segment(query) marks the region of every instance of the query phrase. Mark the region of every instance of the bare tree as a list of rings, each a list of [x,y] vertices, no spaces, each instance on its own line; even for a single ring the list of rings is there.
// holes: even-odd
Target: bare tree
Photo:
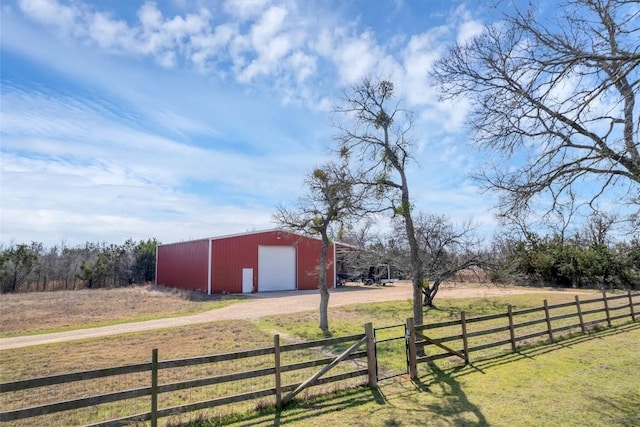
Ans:
[[[415,230],[424,269],[425,283],[422,289],[423,299],[423,306],[433,307],[436,296],[442,283],[450,280],[460,272],[467,271],[480,276],[480,270],[484,270],[492,267],[494,262],[491,252],[485,249],[481,240],[474,234],[475,228],[471,221],[466,221],[457,226],[447,215],[424,214],[420,213],[414,217]],[[396,225],[396,230],[402,225]]]
[[[410,277],[411,269],[410,251],[404,237],[404,224],[399,224],[402,228],[399,237],[397,231],[391,235],[372,233],[357,244],[358,250],[347,251],[343,253],[343,258],[350,270],[352,280],[360,280],[367,285],[391,283],[386,280]],[[340,242],[346,242],[342,238]]]
[[[390,81],[365,79],[361,83],[354,86],[349,93],[344,93],[341,104],[336,108],[336,112],[342,114],[345,120],[351,120],[346,124],[338,125],[339,131],[340,154],[353,165],[357,165],[362,172],[359,182],[377,190],[378,200],[383,201],[381,209],[387,209],[403,219],[405,234],[410,248],[411,274],[413,285],[413,315],[417,324],[423,324],[423,314],[421,302],[423,282],[423,263],[421,258],[412,216],[412,207],[406,170],[408,163],[411,159],[412,143],[408,136],[412,126],[412,118],[410,112],[402,109],[394,98],[394,86]]]
[[[327,267],[327,250],[331,243],[330,233],[332,227],[340,228],[341,223],[355,210],[360,202],[362,195],[357,193],[348,169],[344,164],[328,163],[313,170],[305,181],[308,193],[300,199],[294,208],[289,209],[282,206],[278,207],[274,219],[283,227],[310,235],[321,235],[322,243],[319,271],[319,288],[321,297],[320,308],[320,321],[319,326],[325,336],[330,336],[328,317],[328,306],[330,294],[328,290],[326,273]]]
[[[590,216],[586,228],[586,234],[590,242],[594,244],[603,246],[611,244],[610,238],[611,239],[610,233],[614,225],[617,221],[617,217],[614,215],[596,212]]]
[[[579,187],[586,203],[593,206],[611,189],[636,208],[639,202],[640,168],[638,106],[640,51],[640,9],[637,1],[619,0],[568,0],[551,19],[544,21],[533,6],[505,14],[503,21],[485,28],[483,33],[470,41],[456,45],[435,66],[432,76],[441,88],[444,99],[464,99],[472,102],[468,123],[479,146],[515,160],[513,169],[490,164],[479,176],[488,189],[499,190],[501,211],[519,215],[527,211],[536,196],[551,195],[553,209],[563,193]]]

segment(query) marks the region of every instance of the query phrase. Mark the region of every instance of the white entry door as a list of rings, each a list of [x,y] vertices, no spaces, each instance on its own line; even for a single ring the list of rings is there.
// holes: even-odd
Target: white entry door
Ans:
[[[253,268],[243,268],[242,273],[242,292],[245,293],[249,293],[253,292]]]
[[[289,246],[258,246],[258,292],[271,291],[296,290],[296,248]]]

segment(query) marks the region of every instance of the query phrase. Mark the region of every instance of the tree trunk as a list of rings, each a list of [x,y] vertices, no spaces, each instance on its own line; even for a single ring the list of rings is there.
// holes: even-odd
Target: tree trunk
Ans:
[[[404,219],[408,242],[410,247],[411,263],[411,272],[413,284],[413,317],[416,325],[423,325],[422,293],[424,282],[423,262],[420,256],[419,246],[416,238],[414,224],[412,219],[407,180],[403,170],[399,170],[402,182],[402,214]]]
[[[435,307],[433,302],[439,289],[439,287],[442,281],[441,279],[437,279],[431,287],[426,287],[423,291],[424,297],[423,306],[431,307]]]
[[[319,280],[319,287],[321,299],[320,300],[320,322],[319,326],[325,336],[330,336],[328,321],[328,307],[330,294],[329,293],[327,285],[326,269],[327,265],[327,252],[329,244],[329,240],[325,232],[322,233],[323,243],[321,250]]]
[[[17,288],[17,281],[18,283],[17,277],[17,273],[14,272],[13,276],[12,277],[10,286],[9,290],[13,293],[16,292]]]

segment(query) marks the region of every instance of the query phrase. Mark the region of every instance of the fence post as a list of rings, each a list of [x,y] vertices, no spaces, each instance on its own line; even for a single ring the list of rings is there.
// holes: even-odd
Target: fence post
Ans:
[[[275,381],[276,403],[276,407],[278,410],[282,409],[282,399],[281,376],[281,369],[280,350],[280,346],[279,335],[275,334],[274,337],[274,367]]]
[[[586,331],[582,313],[580,304],[579,297],[578,295],[575,295],[575,299],[577,310],[578,315],[581,329],[584,334]]]
[[[465,311],[461,311],[461,322],[462,336],[464,351],[465,359],[465,363],[468,364],[469,363],[469,359],[468,342],[467,335],[466,320]]]
[[[377,387],[377,371],[376,348],[375,339],[373,327],[372,323],[366,323],[365,326],[366,346],[367,352],[368,381],[368,387]]]
[[[636,322],[635,316],[633,302],[631,291],[632,290],[628,290],[628,294],[629,304],[632,321]]]
[[[508,304],[508,317],[509,323],[510,339],[512,351],[514,352],[516,351],[515,332],[513,319],[512,306],[511,304]]]
[[[606,318],[608,326],[609,327],[611,327],[612,326],[609,309],[608,302],[606,294],[606,291],[604,291],[602,292],[604,305],[606,314]]]
[[[554,339],[553,336],[553,332],[551,324],[550,316],[547,299],[545,299],[544,302],[544,307],[546,323],[547,323],[548,333],[551,341],[555,340]]]
[[[157,427],[158,394],[158,350],[153,348],[152,352],[151,375],[151,427]]]
[[[407,318],[406,323],[406,334],[408,353],[409,374],[411,379],[417,379],[417,356],[416,343],[415,322],[413,318]]]

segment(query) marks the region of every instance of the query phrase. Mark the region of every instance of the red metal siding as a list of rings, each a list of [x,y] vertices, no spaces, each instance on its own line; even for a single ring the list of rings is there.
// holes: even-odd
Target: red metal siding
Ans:
[[[157,261],[157,271],[156,284],[189,290],[196,290],[208,292],[208,240],[193,241],[162,245],[158,246]]]
[[[319,285],[319,269],[322,244],[320,240],[304,238],[298,242],[297,249],[297,268],[298,290],[308,290],[317,289]],[[334,252],[332,245],[327,250],[327,283],[328,287],[333,287],[335,279],[333,274]],[[299,235],[294,237],[300,239]]]
[[[318,283],[317,268],[319,264],[321,241],[304,237],[281,231],[268,231],[234,236],[212,240],[212,293],[219,293],[225,291],[235,293],[242,293],[242,268],[252,268],[254,276],[253,281],[253,290],[257,292],[258,276],[258,246],[262,245],[271,246],[295,246],[297,263],[296,269],[297,281],[297,289],[317,289]],[[333,267],[333,247],[329,247],[328,255],[327,279],[330,287],[334,286]]]
[[[212,248],[211,293],[220,293],[224,291],[234,293],[242,293],[242,268],[253,268],[254,280],[254,292],[257,281],[257,246],[251,246],[251,239],[246,239],[250,236],[238,236],[220,239],[214,239],[212,242]]]

